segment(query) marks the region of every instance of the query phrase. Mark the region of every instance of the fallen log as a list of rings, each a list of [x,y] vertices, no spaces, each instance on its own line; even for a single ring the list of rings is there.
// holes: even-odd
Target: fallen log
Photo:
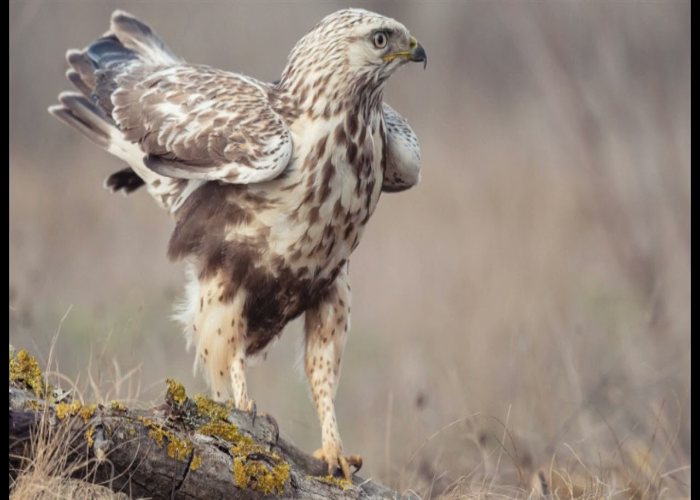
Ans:
[[[328,476],[325,463],[300,450],[279,435],[279,429],[274,418],[264,413],[255,416],[215,402],[204,396],[188,397],[182,385],[169,379],[164,404],[148,409],[129,409],[117,402],[106,405],[84,403],[64,396],[22,380],[21,370],[15,370],[14,379],[11,360],[9,396],[10,424],[10,477],[16,476],[27,458],[31,460],[38,441],[31,436],[41,435],[42,442],[58,438],[63,445],[73,478],[100,484],[133,497],[192,500],[221,498],[247,500],[267,498],[287,499],[374,500],[420,500],[413,492],[401,494],[372,481],[355,476],[349,481]]]

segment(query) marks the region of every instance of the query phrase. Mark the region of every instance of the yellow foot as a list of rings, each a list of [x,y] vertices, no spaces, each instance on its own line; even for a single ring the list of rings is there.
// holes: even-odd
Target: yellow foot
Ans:
[[[329,475],[335,476],[336,471],[340,469],[344,478],[350,481],[352,480],[352,475],[350,471],[350,465],[355,467],[353,474],[360,470],[363,464],[361,456],[357,455],[345,457],[338,453],[327,453],[322,449],[318,449],[312,454],[316,458],[325,461],[328,465],[328,469]]]

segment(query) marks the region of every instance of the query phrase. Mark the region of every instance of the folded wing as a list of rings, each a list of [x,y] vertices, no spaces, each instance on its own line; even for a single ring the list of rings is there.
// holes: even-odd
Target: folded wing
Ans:
[[[418,184],[420,180],[421,160],[419,144],[416,136],[408,124],[407,120],[400,115],[385,102],[383,105],[385,121],[387,129],[387,164],[382,187],[383,192],[398,192],[406,190]]]
[[[273,179],[282,172],[288,163],[293,150],[291,135],[284,121],[269,105],[267,87],[253,79],[208,67],[182,64],[159,68],[137,64],[127,66],[119,73],[109,75],[113,82],[111,116],[129,141],[139,144],[144,153],[144,163],[151,170],[165,176],[186,179],[218,180],[233,183],[253,183]]]

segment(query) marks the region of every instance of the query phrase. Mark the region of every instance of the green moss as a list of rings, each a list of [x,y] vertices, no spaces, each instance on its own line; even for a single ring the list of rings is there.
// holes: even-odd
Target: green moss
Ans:
[[[177,405],[182,405],[186,401],[187,397],[186,392],[184,386],[180,383],[172,379],[166,379],[166,383],[168,384],[168,388],[167,393]]]
[[[36,360],[24,350],[20,350],[15,357],[10,349],[9,366],[9,373],[10,381],[19,382],[23,383],[33,391],[35,396],[42,399],[46,394],[51,392],[50,386],[44,381],[42,372]]]
[[[237,457],[234,460],[233,472],[234,471],[236,485],[242,489],[250,489],[261,492],[266,495],[272,493],[282,494],[284,491],[284,485],[289,477],[290,466],[285,462],[281,461],[271,469],[260,462],[254,461],[249,461],[245,458]]]
[[[225,421],[228,415],[228,410],[223,404],[215,402],[210,398],[200,394],[194,396],[195,403],[199,410],[199,416],[206,415],[215,420],[220,420]]]

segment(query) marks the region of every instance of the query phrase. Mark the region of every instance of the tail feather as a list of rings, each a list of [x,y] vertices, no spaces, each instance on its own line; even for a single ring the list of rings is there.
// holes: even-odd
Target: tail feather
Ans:
[[[140,59],[137,53],[124,45],[115,35],[109,35],[95,41],[85,50],[84,55],[92,64],[94,68],[100,70],[109,69],[115,66],[131,61]]]
[[[90,87],[84,82],[81,76],[77,71],[73,69],[69,69],[66,73],[66,77],[71,83],[75,87],[87,98],[91,98],[92,91]]]
[[[101,147],[107,148],[111,139],[111,133],[115,126],[109,122],[107,118],[102,111],[83,95],[73,92],[64,92],[59,95],[60,105],[54,105],[49,108],[49,112],[90,139]]]
[[[183,61],[177,57],[153,31],[150,27],[125,11],[117,10],[112,14],[111,23],[111,30],[124,46],[134,51],[145,62],[158,65],[163,64],[174,64]]]
[[[117,76],[125,71],[125,66],[130,63],[138,63],[148,65],[172,65],[181,61],[147,25],[126,12],[117,10],[112,14],[110,31],[90,44],[83,50],[69,50],[66,55],[67,60],[72,69],[66,76],[86,97],[90,97],[108,112],[112,109],[110,96],[116,86],[114,81]]]
[[[84,52],[73,49],[67,51],[66,56],[67,62],[80,77],[81,81],[89,88],[91,92],[94,91],[96,85],[95,68],[86,56]]]
[[[138,67],[158,66],[162,67],[182,62],[147,25],[126,12],[117,10],[113,13],[109,31],[82,50],[69,50],[65,55],[70,68],[65,75],[78,92],[65,92],[59,95],[60,104],[49,107],[50,113],[91,140],[99,146],[127,162],[131,167],[115,172],[105,180],[105,187],[113,192],[121,191],[127,194],[146,184],[149,190],[159,204],[167,208],[176,182],[148,170],[143,164],[143,151],[136,145],[127,140],[112,117],[112,93],[119,87],[119,78],[127,78]]]

